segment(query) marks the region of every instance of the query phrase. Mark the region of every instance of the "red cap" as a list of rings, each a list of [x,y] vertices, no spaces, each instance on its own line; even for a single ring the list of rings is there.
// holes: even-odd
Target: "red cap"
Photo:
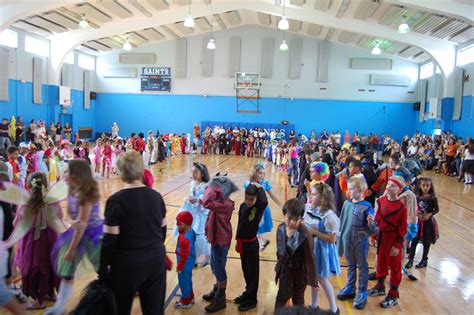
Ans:
[[[143,183],[150,188],[154,187],[153,186],[154,180],[154,178],[152,174],[148,169],[144,169],[143,179]]]
[[[176,218],[177,224],[180,224],[191,225],[193,221],[193,217],[191,213],[187,211],[183,211],[179,213],[178,214]]]

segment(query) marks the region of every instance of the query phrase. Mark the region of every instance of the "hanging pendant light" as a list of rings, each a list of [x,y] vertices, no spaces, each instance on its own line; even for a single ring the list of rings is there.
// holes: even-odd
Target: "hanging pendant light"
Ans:
[[[195,27],[195,23],[193,18],[191,14],[191,0],[189,2],[189,10],[188,15],[184,21],[184,26],[189,28],[193,28]]]
[[[372,49],[371,53],[374,55],[380,55],[382,51],[378,44]]]
[[[132,46],[128,40],[127,38],[125,42],[123,45],[123,50],[129,51],[132,50]]]
[[[409,32],[410,30],[409,24],[408,26],[406,19],[406,16],[403,16],[403,22],[399,25],[397,31],[399,32],[397,33],[405,34]]]
[[[207,44],[207,49],[214,50],[216,48],[215,41],[213,37],[213,26],[211,22],[211,36]]]
[[[81,20],[78,24],[79,28],[81,29],[85,29],[89,28],[89,22],[86,20],[84,15],[82,15]]]
[[[283,33],[283,39],[281,43],[279,48],[281,52],[282,51],[287,51],[288,49],[288,45],[286,41],[286,36],[284,31]]]
[[[278,23],[278,29],[283,30],[288,30],[289,28],[289,23],[285,15],[285,0],[283,0],[283,9],[282,16],[279,22]]]

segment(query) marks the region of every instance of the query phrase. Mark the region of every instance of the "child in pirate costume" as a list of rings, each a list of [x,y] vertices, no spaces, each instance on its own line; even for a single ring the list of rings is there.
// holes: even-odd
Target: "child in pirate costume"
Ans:
[[[277,263],[275,267],[276,275],[275,280],[279,286],[275,304],[275,313],[285,306],[291,298],[293,305],[304,305],[304,294],[307,285],[314,287],[318,287],[316,275],[316,269],[313,250],[314,246],[313,238],[309,233],[307,228],[302,222],[302,218],[305,212],[305,204],[300,200],[294,198],[287,201],[283,207],[283,213],[285,217],[285,222],[279,225],[277,229]]]
[[[390,289],[386,297],[380,304],[384,308],[390,308],[398,303],[398,288],[401,282],[403,247],[404,238],[407,233],[407,208],[400,199],[399,196],[404,187],[405,183],[402,178],[393,175],[388,181],[385,195],[378,199],[377,204],[376,221],[379,227],[379,233],[377,237],[377,276],[377,283],[375,287],[370,290],[370,296],[374,296],[385,295],[385,287],[384,282],[390,268]]]
[[[340,237],[338,241],[338,250],[340,256],[345,255],[348,267],[348,282],[346,286],[338,292],[337,297],[340,300],[354,299],[354,307],[358,309],[363,309],[367,303],[368,291],[367,293],[368,279],[368,264],[367,259],[369,240],[369,236],[376,233],[377,228],[374,219],[374,211],[371,205],[368,201],[364,200],[364,196],[367,189],[367,183],[362,175],[355,175],[349,179],[348,186],[348,190],[350,199],[345,201],[341,211],[340,218],[341,224]],[[358,290],[356,295],[356,278],[357,280],[356,267],[358,270]]]
[[[239,211],[239,217],[236,238],[237,241],[236,250],[240,255],[242,268],[246,284],[245,292],[235,299],[234,303],[239,304],[238,311],[247,311],[257,306],[257,294],[259,282],[259,244],[257,238],[257,233],[262,216],[268,204],[265,191],[263,187],[258,183],[252,182],[245,188],[245,202],[241,204]]]
[[[238,189],[230,179],[225,176],[216,176],[210,182],[206,189],[202,198],[203,207],[210,210],[206,222],[205,233],[208,241],[211,245],[211,268],[213,273],[216,278],[216,281],[211,292],[202,296],[205,301],[212,302],[204,309],[209,313],[214,313],[222,309],[226,308],[226,297],[225,293],[227,284],[226,264],[228,251],[231,243],[232,235],[232,230],[231,219],[234,208],[234,202],[228,197]]]

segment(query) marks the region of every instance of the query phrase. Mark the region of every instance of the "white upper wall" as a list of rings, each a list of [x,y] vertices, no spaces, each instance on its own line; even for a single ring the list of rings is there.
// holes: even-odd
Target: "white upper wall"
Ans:
[[[187,38],[187,79],[180,79],[172,78],[172,94],[211,95],[235,95],[234,84],[234,79],[228,76],[228,54],[229,38],[234,37],[241,37],[241,71],[260,73],[261,63],[262,40],[269,37],[275,40],[273,79],[261,79],[261,96],[275,97],[282,96],[300,98],[310,98],[352,100],[409,102],[416,102],[416,94],[408,94],[409,91],[416,91],[419,68],[419,64],[401,59],[382,55],[378,57],[372,56],[367,50],[331,43],[329,63],[329,83],[316,83],[318,39],[291,34],[287,34],[287,41],[291,46],[291,39],[297,37],[303,38],[303,45],[301,79],[297,80],[287,80],[289,71],[289,51],[283,52],[279,51],[279,47],[283,34],[278,31],[256,26],[243,26],[214,33],[217,48],[214,52],[214,75],[210,78],[201,77],[201,60],[203,40],[210,35],[201,35]],[[97,75],[96,88],[97,92],[114,93],[140,93],[140,77],[113,79],[102,77],[103,69],[117,66],[126,67],[131,65],[118,65],[119,54],[126,51],[115,51],[97,57]],[[131,51],[135,53],[155,53],[157,57],[157,66],[170,67],[173,75],[175,60],[176,41],[170,41],[147,46],[142,46]],[[349,68],[350,58],[392,58],[394,68],[390,71],[354,70]],[[369,77],[371,73],[406,75],[410,77],[410,86],[406,87],[382,86],[369,85]],[[139,76],[142,66],[154,66],[152,65],[135,65]],[[358,89],[366,89],[360,93]],[[368,92],[369,88],[376,92]],[[328,90],[319,90],[324,87]]]

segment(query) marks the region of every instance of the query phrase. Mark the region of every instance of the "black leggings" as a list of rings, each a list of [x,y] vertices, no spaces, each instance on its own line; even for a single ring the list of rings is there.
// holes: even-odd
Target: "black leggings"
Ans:
[[[454,162],[454,158],[455,157],[451,156],[446,155],[446,162],[447,170],[448,174],[453,174],[454,172],[453,164]]]
[[[111,268],[111,284],[116,300],[118,315],[129,315],[131,311],[133,300],[138,291],[143,315],[159,315],[164,314],[164,306],[166,290],[166,271],[164,255],[152,257],[135,253],[130,255],[114,255],[114,259]]]
[[[412,260],[413,260],[416,252],[416,247],[420,240],[421,239],[417,237],[411,241],[411,243],[409,255],[409,259]],[[430,242],[423,242],[423,249],[422,260],[427,260],[428,258],[429,251],[431,244]]]

